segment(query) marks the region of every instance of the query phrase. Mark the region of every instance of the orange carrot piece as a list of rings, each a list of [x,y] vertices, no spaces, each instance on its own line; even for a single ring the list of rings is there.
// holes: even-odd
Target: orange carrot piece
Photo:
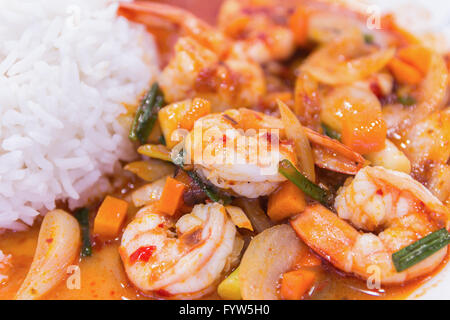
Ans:
[[[365,106],[354,105],[351,109],[343,109],[342,127],[341,138],[343,143],[355,151],[361,154],[365,154],[384,149],[387,132],[387,127],[385,122],[382,117],[381,111],[375,108],[370,109]]]
[[[179,209],[183,207],[184,202],[183,201],[183,196],[186,186],[182,183],[175,179],[168,177],[165,185],[160,199],[158,202],[158,209],[161,213],[169,215],[174,215]]]
[[[412,45],[407,47],[400,49],[397,54],[398,58],[404,62],[414,67],[424,75],[428,72],[429,67],[431,59],[431,52],[426,48],[420,45]]]
[[[305,209],[306,205],[305,196],[302,190],[301,190],[294,184],[290,181],[285,181],[276,191],[269,196],[268,207],[267,213],[272,221],[279,221],[294,215],[300,213]]]
[[[308,38],[308,13],[306,9],[302,6],[298,6],[295,11],[291,16],[288,21],[289,27],[294,34],[295,40],[298,45],[306,45]]]
[[[211,104],[208,100],[200,98],[195,98],[192,102],[191,106],[184,112],[183,116],[180,120],[179,126],[184,129],[188,130],[192,130],[194,126],[195,121],[203,116],[208,115],[211,111]]]
[[[98,211],[94,221],[94,234],[98,234],[100,237],[107,238],[113,238],[117,236],[120,230],[120,228],[126,216],[128,205],[126,201],[110,196],[106,196]]]
[[[419,39],[411,33],[407,31],[398,25],[393,14],[386,14],[381,17],[381,29],[390,31],[398,40],[398,46],[406,46],[412,44],[416,44],[420,43]]]
[[[398,58],[394,57],[388,64],[388,67],[393,74],[395,78],[399,83],[404,84],[414,85],[418,84],[423,80],[423,76],[419,70]]]
[[[283,274],[281,283],[281,287],[280,292],[283,299],[288,300],[300,300],[308,291],[313,285],[315,281],[316,277],[315,272],[308,270],[301,269],[294,271],[288,272]]]

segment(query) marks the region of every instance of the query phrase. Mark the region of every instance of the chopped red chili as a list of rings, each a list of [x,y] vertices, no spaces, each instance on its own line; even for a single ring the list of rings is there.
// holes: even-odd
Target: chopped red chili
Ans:
[[[130,262],[133,263],[140,261],[147,262],[153,254],[156,249],[156,246],[148,246],[146,247],[141,247],[134,252],[130,255]]]

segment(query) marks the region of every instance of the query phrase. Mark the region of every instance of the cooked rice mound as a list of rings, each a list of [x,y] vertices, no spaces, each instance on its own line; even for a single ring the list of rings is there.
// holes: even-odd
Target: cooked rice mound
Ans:
[[[0,228],[19,229],[32,224],[35,216],[55,208],[55,201],[67,199],[73,207],[83,202],[88,194],[92,196],[104,176],[113,172],[119,160],[129,160],[134,154],[125,129],[117,122],[117,116],[126,110],[121,103],[135,103],[137,98],[149,85],[157,72],[157,54],[153,39],[142,26],[132,24],[124,19],[116,16],[117,3],[104,0],[24,0],[18,1],[0,0]]]

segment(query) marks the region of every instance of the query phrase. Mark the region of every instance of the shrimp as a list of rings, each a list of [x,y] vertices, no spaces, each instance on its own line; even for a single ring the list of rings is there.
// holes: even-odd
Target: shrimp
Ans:
[[[237,57],[246,56],[259,63],[265,63],[274,60],[280,60],[288,58],[293,54],[296,47],[293,33],[287,25],[288,14],[286,9],[281,6],[275,6],[273,1],[247,1],[229,0],[224,2],[219,11],[218,22],[219,28],[228,36],[234,40],[230,55],[233,55]]]
[[[392,254],[435,231],[443,227],[450,229],[449,210],[423,186],[406,174],[378,167],[366,167],[359,171],[353,180],[345,185],[338,193],[335,204],[338,215],[319,205],[311,206],[291,223],[298,234],[311,248],[338,268],[346,272],[354,274],[365,279],[369,278],[373,273],[374,267],[378,267],[381,284],[401,284],[432,271],[442,262],[447,253],[447,247],[443,248],[429,257],[405,271],[397,272],[391,259]],[[360,233],[357,229],[366,231]]]
[[[119,250],[128,278],[138,288],[144,292],[167,298],[182,299],[195,299],[211,292],[232,256],[235,243],[236,228],[227,215],[224,207],[217,203],[196,205],[190,214],[183,215],[175,224],[176,234],[170,231],[173,222],[167,217],[157,213],[153,205],[146,206],[139,211],[134,219],[126,228],[122,238]]]
[[[405,152],[411,161],[413,166],[413,173],[415,177],[421,181],[442,201],[446,200],[450,194],[450,167],[448,164],[450,157],[450,106],[445,109],[435,112],[426,117],[412,126],[407,132],[405,136]]]
[[[8,272],[11,267],[11,265],[12,255],[5,255],[0,249],[0,284],[5,283],[8,279]]]
[[[297,159],[292,142],[288,140],[281,119],[248,109],[242,108],[240,109],[230,109],[222,113],[211,114],[197,120],[192,131],[186,136],[185,143],[188,158],[206,179],[218,187],[224,189],[228,189],[241,196],[252,198],[268,195],[274,191],[286,178],[278,172],[278,162],[286,158],[295,164]],[[304,128],[313,150],[316,165],[331,170],[350,174],[354,174],[362,167],[364,160],[361,156],[337,141],[322,135],[308,128]]]
[[[296,163],[296,158],[293,145],[280,139],[279,130],[279,119],[246,109],[231,109],[222,113],[210,114],[196,121],[193,129],[186,138],[186,149],[189,157],[196,167],[204,177],[219,188],[230,190],[239,195],[249,198],[255,198],[272,193],[286,178],[278,172],[278,162],[288,158],[291,162]]]
[[[360,31],[355,31],[324,45],[310,55],[300,67],[301,71],[308,73],[319,81],[325,84],[331,85],[350,84],[356,81],[361,80],[381,70],[391,59],[396,51],[392,48],[375,49],[364,44],[363,37]]]
[[[229,55],[233,42],[227,36],[183,9],[163,4],[135,2],[136,3],[120,3],[119,13],[132,20],[151,26],[159,25],[161,19],[180,26],[184,32],[184,36],[179,38],[175,46],[175,54],[163,70],[159,78],[159,83],[164,93],[166,101],[170,103],[175,102],[189,98],[202,97],[211,101],[212,110],[216,112],[223,111],[231,105],[239,107],[249,107],[255,105],[266,92],[266,84],[263,71],[260,65],[245,55]]]

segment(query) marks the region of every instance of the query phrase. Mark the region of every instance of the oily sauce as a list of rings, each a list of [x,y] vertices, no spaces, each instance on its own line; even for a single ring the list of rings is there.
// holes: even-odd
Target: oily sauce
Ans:
[[[120,243],[118,239],[100,246],[95,246],[91,257],[82,258],[79,262],[80,274],[80,287],[71,289],[70,278],[71,274],[67,275],[66,279],[43,298],[46,299],[92,299],[96,300],[113,299],[151,299],[135,289],[127,279],[118,251]],[[380,291],[367,289],[366,282],[341,273],[326,263],[318,277],[312,295],[309,299],[405,299],[417,288],[432,277],[432,275],[420,279],[402,286],[382,287]],[[0,236],[0,249],[6,254],[13,253],[12,268],[8,273],[9,279],[5,284],[0,284],[0,299],[13,299],[22,282],[25,278],[31,264],[36,246],[40,226],[37,224],[29,230],[24,232],[6,232]],[[204,299],[219,299],[215,292]]]

